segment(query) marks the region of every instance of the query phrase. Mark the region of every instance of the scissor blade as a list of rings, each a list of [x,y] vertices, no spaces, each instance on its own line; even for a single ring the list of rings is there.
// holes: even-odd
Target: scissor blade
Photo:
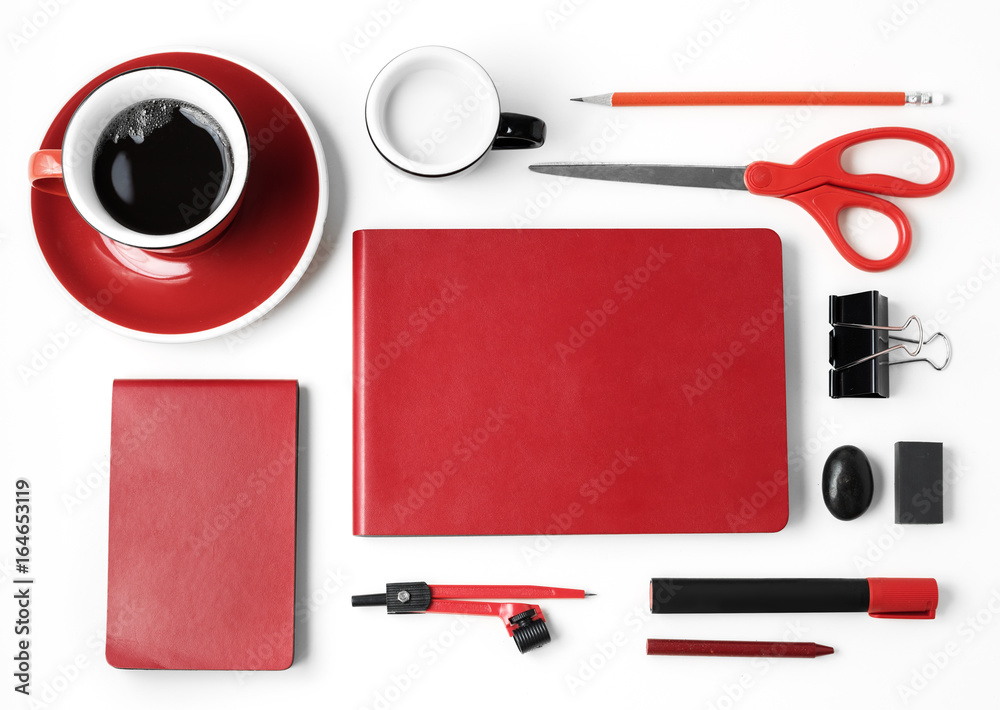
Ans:
[[[637,164],[617,163],[543,163],[530,165],[529,169],[535,172],[553,175],[610,181],[739,190],[747,190],[744,180],[745,167],[690,166],[686,165]]]

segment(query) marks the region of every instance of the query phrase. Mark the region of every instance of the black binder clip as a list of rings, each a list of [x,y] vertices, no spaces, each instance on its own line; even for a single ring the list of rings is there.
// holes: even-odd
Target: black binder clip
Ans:
[[[889,366],[917,362],[926,362],[939,371],[947,368],[952,356],[952,347],[948,335],[938,332],[925,339],[923,327],[918,317],[912,315],[900,326],[889,326],[888,321],[888,299],[877,291],[868,291],[844,296],[830,295],[829,300],[829,322],[833,328],[830,333],[829,357],[832,368],[829,373],[829,393],[831,398],[853,397],[868,398],[889,398]],[[946,350],[943,362],[937,362],[921,354],[922,348],[938,339],[943,339]],[[916,338],[905,337],[899,334],[914,326],[917,332]],[[889,353],[900,350],[906,357],[900,360],[890,360]]]

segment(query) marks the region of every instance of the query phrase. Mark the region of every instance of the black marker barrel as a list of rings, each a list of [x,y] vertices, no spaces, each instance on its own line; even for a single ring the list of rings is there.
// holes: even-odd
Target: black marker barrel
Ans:
[[[653,613],[762,613],[785,612],[868,612],[870,599],[869,584],[866,579],[843,579],[831,578],[797,579],[699,578],[653,578],[650,587],[650,608]]]

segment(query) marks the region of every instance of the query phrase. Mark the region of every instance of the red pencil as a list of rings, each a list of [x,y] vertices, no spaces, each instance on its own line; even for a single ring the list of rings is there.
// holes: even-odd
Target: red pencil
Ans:
[[[510,598],[515,599],[540,599],[583,598],[587,596],[595,596],[580,589],[561,588],[529,585],[430,585],[432,597],[444,599],[458,599],[471,598],[494,599]]]
[[[809,658],[832,654],[835,650],[828,646],[807,642],[718,641],[711,640],[647,639],[647,655],[692,656],[766,657]]]
[[[695,91],[678,91],[674,92],[618,92],[570,99],[574,101],[617,107],[622,106],[723,106],[782,105],[879,106],[924,105],[940,105],[943,101],[942,94],[923,92],[847,92],[825,91],[732,91],[709,92]]]

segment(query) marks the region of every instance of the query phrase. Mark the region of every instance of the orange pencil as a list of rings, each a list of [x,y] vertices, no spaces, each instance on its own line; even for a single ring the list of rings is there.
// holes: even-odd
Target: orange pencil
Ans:
[[[826,91],[781,91],[777,92],[741,91],[702,92],[679,91],[675,92],[618,92],[570,99],[574,101],[615,107],[624,106],[740,106],[807,105],[864,106],[940,105],[943,101],[942,94],[925,92],[848,92]]]

